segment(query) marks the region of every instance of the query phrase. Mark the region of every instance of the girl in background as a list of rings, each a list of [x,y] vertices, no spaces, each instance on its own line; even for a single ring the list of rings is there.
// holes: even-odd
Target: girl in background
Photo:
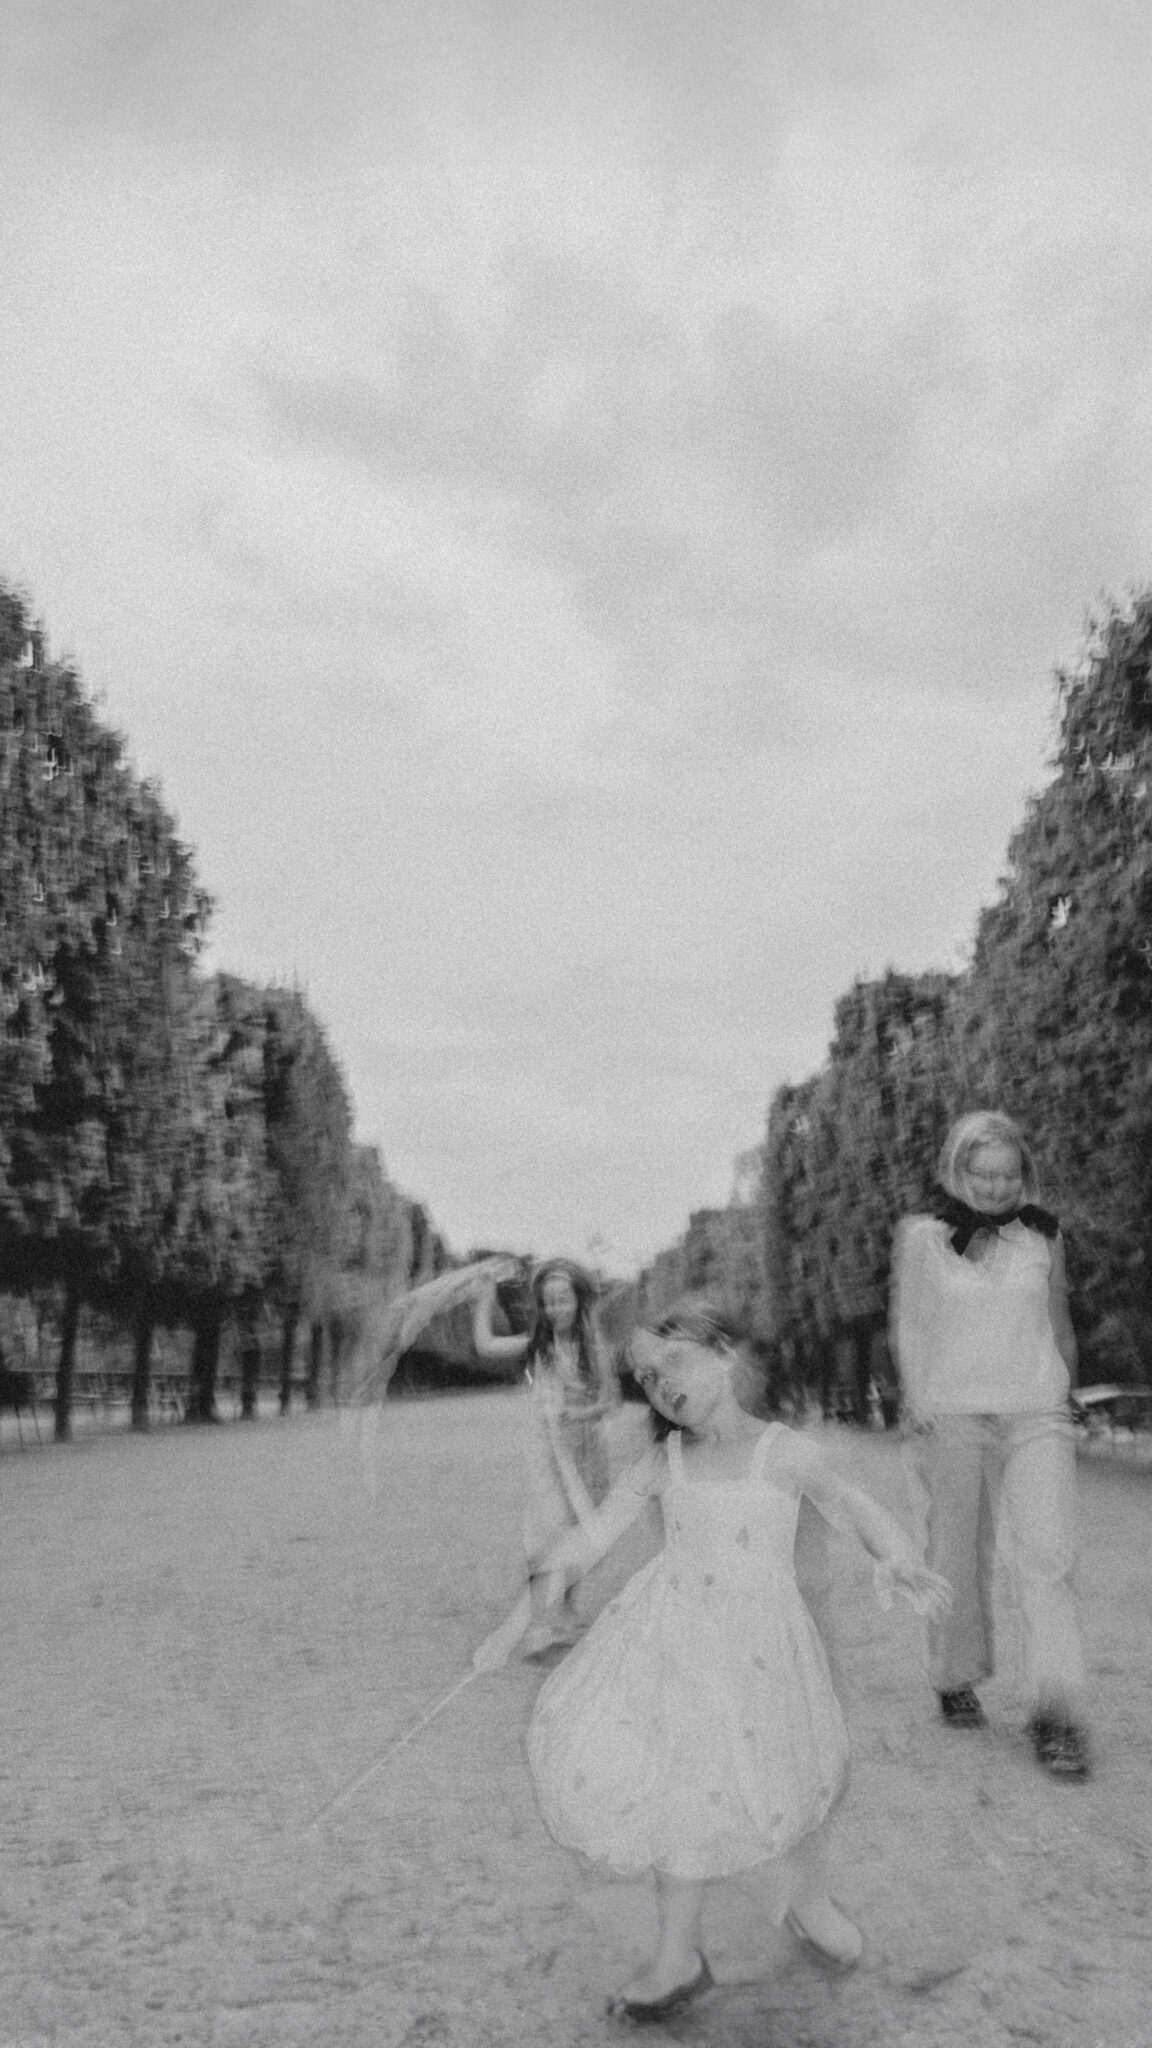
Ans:
[[[929,1628],[929,1664],[942,1715],[953,1728],[972,1729],[986,1724],[975,1686],[994,1671],[992,1584],[998,1529],[1008,1533],[1023,1631],[1031,1735],[1039,1762],[1058,1777],[1084,1777],[1089,1766],[1082,1716],[1085,1673],[1073,1584],[1077,1545],[1074,1441],[1068,1396],[1078,1357],[1069,1312],[1063,1246],[1056,1218],[1036,1205],[1036,1179],[1031,1156],[1017,1125],[997,1111],[963,1116],[949,1131],[938,1162],[942,1194],[936,1213],[905,1217],[897,1232],[892,1289],[892,1336],[914,1464],[928,1497],[928,1562],[953,1584],[955,1604]]]
[[[563,1578],[550,1577],[543,1560],[560,1538],[576,1525],[587,1525],[609,1486],[609,1465],[604,1421],[618,1400],[618,1386],[595,1323],[596,1286],[592,1276],[574,1262],[554,1257],[537,1266],[531,1276],[532,1322],[526,1335],[496,1335],[491,1324],[498,1282],[521,1274],[514,1261],[494,1267],[476,1302],[472,1338],[482,1359],[522,1362],[528,1387],[524,1537],[530,1580],[532,1624],[523,1640],[522,1654],[536,1659],[573,1644],[580,1628],[573,1587],[566,1592]]]

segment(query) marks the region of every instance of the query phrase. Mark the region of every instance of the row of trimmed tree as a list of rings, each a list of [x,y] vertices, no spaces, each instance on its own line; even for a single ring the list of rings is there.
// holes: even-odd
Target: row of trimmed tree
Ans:
[[[726,1211],[701,1212],[678,1245],[658,1259],[639,1284],[640,1301],[661,1304],[678,1284],[705,1284],[735,1300],[775,1358],[781,1386],[818,1390],[827,1408],[847,1402],[863,1419],[872,1384],[887,1402],[891,1379],[883,1342],[892,1234],[898,1216],[932,1202],[935,1161],[951,1118],[973,1107],[1001,1107],[1020,1122],[1037,1153],[1045,1198],[1063,1219],[1084,1372],[1143,1386],[1152,1381],[1152,591],[1145,591],[1091,623],[1077,667],[1057,674],[1059,726],[1052,776],[1012,838],[998,896],[979,916],[970,963],[959,975],[886,973],[879,981],[857,981],[837,1003],[829,1056],[819,1072],[773,1096],[753,1181]]]
[[[146,1425],[154,1334],[159,1326],[192,1332],[188,1419],[212,1418],[223,1330],[238,1331],[244,1413],[254,1413],[262,1331],[273,1311],[281,1328],[281,1403],[286,1406],[299,1330],[308,1330],[307,1392],[315,1399],[324,1355],[335,1365],[371,1302],[443,1268],[449,1256],[423,1211],[390,1185],[375,1149],[354,1144],[348,1091],[323,1029],[299,992],[203,973],[198,965],[211,907],[156,788],[132,771],[121,738],[100,719],[71,667],[49,661],[20,597],[0,586],[0,1295],[52,1297],[60,1336],[55,1395],[56,1435],[69,1435],[80,1314],[92,1308],[132,1331],[132,1421]]]

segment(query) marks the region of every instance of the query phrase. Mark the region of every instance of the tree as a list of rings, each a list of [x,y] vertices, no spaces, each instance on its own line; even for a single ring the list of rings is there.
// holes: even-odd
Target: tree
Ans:
[[[233,977],[220,974],[201,986],[193,1015],[192,1084],[179,1170],[174,1185],[175,1211],[167,1276],[167,1310],[192,1326],[194,1338],[185,1417],[194,1423],[215,1420],[215,1392],[222,1334],[227,1319],[237,1316],[246,1339],[275,1262],[279,1190],[268,1152],[264,1094],[264,1006],[261,993]]]
[[[1018,1119],[1039,1153],[1046,1196],[1057,1203],[1067,1227],[1073,1299],[1089,1366],[1123,1380],[1148,1379],[1152,1365],[1152,591],[1109,606],[1090,627],[1077,668],[1058,675],[1059,733],[1051,781],[1032,801],[1012,841],[998,898],[980,914],[971,966],[961,977],[887,975],[878,983],[857,983],[837,1005],[835,1033],[825,1069],[800,1089],[781,1089],[773,1102],[764,1152],[764,1253],[783,1331],[811,1372],[815,1354],[828,1398],[827,1346],[856,1329],[859,1390],[866,1331],[883,1317],[890,1230],[898,1214],[929,1202],[935,1158],[949,1121],[968,1108],[999,1107]]]
[[[318,1398],[319,1351],[324,1316],[334,1306],[338,1271],[346,1233],[351,1162],[351,1110],[343,1078],[322,1028],[297,992],[272,988],[264,992],[264,1108],[269,1162],[275,1179],[274,1259],[269,1281],[284,1315],[281,1386],[281,1410],[289,1407],[291,1365],[296,1330],[302,1316],[313,1326],[308,1388],[310,1403]]]
[[[1080,663],[1058,677],[1060,718],[1055,777],[1032,803],[1009,848],[1009,863],[998,900],[982,914],[963,998],[967,1076],[972,1093],[1017,1115],[1038,1146],[1046,1183],[1067,1222],[1072,1290],[1088,1353],[1109,1376],[1147,1378],[1152,1364],[1152,590],[1123,605],[1109,604],[1089,629]]]
[[[207,906],[191,862],[154,790],[135,776],[124,759],[122,741],[98,721],[71,669],[42,661],[39,637],[27,635],[32,661],[9,659],[0,670],[0,994],[5,1029],[0,1048],[0,1243],[9,1273],[23,1284],[56,1282],[65,1292],[56,1415],[57,1435],[69,1435],[75,1342],[82,1299],[137,1287],[153,1259],[157,1220],[167,1213],[174,1103],[182,1096],[183,1018]],[[9,654],[21,638],[23,609],[6,595],[0,641]]]
[[[101,723],[71,668],[45,660],[43,637],[19,596],[0,584],[0,1264],[6,1289],[58,1293],[57,1435],[69,1434],[76,1338],[87,1302],[133,1330],[132,1414],[137,1427],[147,1425],[153,1337],[157,1324],[190,1325],[194,1338],[187,1419],[212,1420],[222,1332],[230,1320],[240,1324],[246,1412],[254,1412],[259,1325],[266,1299],[282,1313],[281,1401],[287,1406],[296,1326],[307,1317],[311,1339],[310,1399],[317,1399],[324,1345],[334,1360],[362,1309],[453,1263],[425,1211],[392,1189],[372,1148],[352,1148],[349,1095],[322,1028],[297,991],[255,988],[229,975],[203,981],[196,966],[211,905],[157,790],[132,771],[120,736]]]

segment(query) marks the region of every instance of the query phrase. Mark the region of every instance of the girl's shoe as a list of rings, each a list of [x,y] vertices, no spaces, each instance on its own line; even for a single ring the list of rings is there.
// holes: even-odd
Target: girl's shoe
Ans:
[[[654,2023],[685,2005],[712,1987],[714,1980],[706,1958],[699,1953],[699,1969],[693,1978],[653,2001],[634,2000],[621,1996],[609,1999],[606,2010],[611,2017],[628,2019],[635,2023]]]
[[[859,1962],[863,1949],[863,1939],[858,1929],[829,1898],[816,1908],[807,1907],[807,1919],[801,1919],[793,1906],[785,1912],[785,1923],[797,1939],[824,1961],[843,1969],[854,1967]]]
[[[1039,1715],[1032,1720],[1029,1728],[1038,1762],[1054,1776],[1072,1779],[1085,1779],[1090,1773],[1087,1741],[1084,1732],[1071,1723]]]
[[[955,1690],[940,1692],[939,1697],[941,1715],[950,1726],[961,1729],[979,1729],[986,1726],[986,1718],[979,1700],[971,1686],[964,1686]]]

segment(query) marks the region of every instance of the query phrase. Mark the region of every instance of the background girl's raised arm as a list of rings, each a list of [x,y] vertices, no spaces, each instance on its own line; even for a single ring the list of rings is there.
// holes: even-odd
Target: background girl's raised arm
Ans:
[[[492,1322],[498,1280],[502,1277],[512,1277],[520,1270],[510,1262],[508,1274],[494,1273],[485,1283],[475,1301],[472,1320],[472,1339],[475,1350],[481,1358],[494,1361],[521,1361],[527,1353],[529,1340],[527,1335],[499,1335],[494,1332]]]

